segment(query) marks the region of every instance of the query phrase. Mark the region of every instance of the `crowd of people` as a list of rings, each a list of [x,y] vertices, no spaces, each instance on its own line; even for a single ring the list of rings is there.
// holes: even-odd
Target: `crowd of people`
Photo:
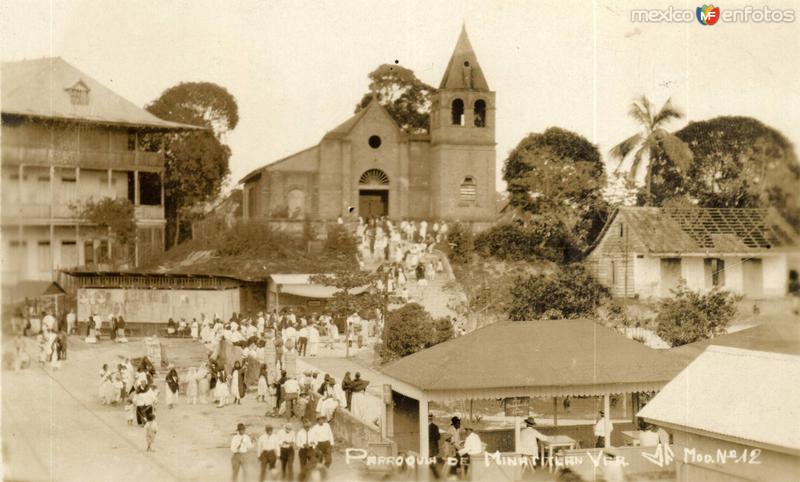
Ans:
[[[434,255],[433,250],[438,243],[447,242],[448,225],[444,222],[410,221],[402,221],[396,225],[389,219],[382,217],[366,220],[359,218],[355,230],[360,262],[364,265],[380,264],[379,271],[386,275],[381,281],[379,288],[400,297],[405,303],[414,298],[420,299],[424,297],[424,288],[444,272],[444,265],[440,257]]]

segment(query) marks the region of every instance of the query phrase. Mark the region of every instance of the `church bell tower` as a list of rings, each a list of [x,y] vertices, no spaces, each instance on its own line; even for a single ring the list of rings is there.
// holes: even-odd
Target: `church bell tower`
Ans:
[[[463,221],[492,221],[496,218],[495,195],[496,162],[495,143],[495,92],[491,91],[464,27],[461,32],[437,92],[433,96],[430,133],[431,137],[431,172],[432,212],[435,217]]]

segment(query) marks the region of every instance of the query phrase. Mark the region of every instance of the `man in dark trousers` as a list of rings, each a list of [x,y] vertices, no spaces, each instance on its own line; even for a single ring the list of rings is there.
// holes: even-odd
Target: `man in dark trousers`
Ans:
[[[428,414],[429,427],[428,425],[429,432],[428,436],[429,440],[429,457],[435,457],[438,455],[438,451],[440,436],[440,431],[438,426],[434,423],[432,414]]]

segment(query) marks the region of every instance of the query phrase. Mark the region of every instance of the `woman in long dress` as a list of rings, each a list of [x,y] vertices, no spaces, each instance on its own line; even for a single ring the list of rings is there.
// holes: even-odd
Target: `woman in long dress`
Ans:
[[[268,395],[268,382],[267,367],[266,365],[262,365],[259,375],[258,384],[258,389],[256,401],[260,401],[265,402]]]
[[[244,387],[243,372],[240,364],[237,360],[234,365],[230,378],[231,382],[230,390],[233,397],[233,404],[240,404],[241,399],[244,395]]]
[[[217,371],[216,382],[214,390],[215,399],[218,400],[218,408],[222,408],[227,404],[228,400],[229,392],[227,382],[227,377],[225,373],[224,366]]]
[[[308,355],[315,358],[318,354],[320,334],[316,324],[312,324],[308,329]]]
[[[172,409],[174,405],[178,400],[179,386],[179,378],[177,372],[174,367],[174,365],[170,365],[169,368],[170,369],[166,377],[166,388],[165,392],[166,398],[166,403],[169,409]]]
[[[198,382],[196,369],[193,366],[188,369],[186,380],[187,380],[187,386],[186,390],[187,398],[187,403],[192,404],[197,404],[198,392]]]
[[[208,396],[210,389],[210,376],[206,367],[205,364],[201,364],[196,373],[196,377],[198,381],[198,392],[199,398],[203,404],[208,401]]]
[[[107,364],[103,364],[102,369],[99,375],[100,379],[100,384],[98,390],[98,396],[103,404],[108,404],[110,401],[108,397],[109,391],[111,372],[110,372]]]
[[[85,339],[85,343],[93,343],[91,344],[97,343],[97,333],[99,329],[98,326],[99,324],[97,315],[91,315],[88,321],[87,326],[87,332],[88,330],[87,336]]]

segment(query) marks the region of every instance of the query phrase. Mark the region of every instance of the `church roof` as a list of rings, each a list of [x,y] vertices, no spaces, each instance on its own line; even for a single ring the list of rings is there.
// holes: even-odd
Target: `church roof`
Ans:
[[[2,85],[0,89],[2,97],[2,113],[7,114],[117,125],[136,126],[167,129],[204,129],[200,127],[168,121],[161,119],[119,95],[59,57],[52,57],[2,63]],[[86,98],[83,104],[74,102],[72,95],[77,93],[83,94]]]
[[[459,37],[455,48],[452,54],[439,87],[441,89],[470,89],[488,91],[490,90],[467,34],[465,26],[462,26],[462,30]],[[471,86],[467,85],[465,78],[465,66],[471,68]]]
[[[388,112],[383,105],[373,99],[370,99],[369,103],[363,108],[345,121],[329,131],[323,136],[323,139],[336,139],[346,137],[359,122],[367,113],[370,109],[379,109],[388,118],[402,135],[403,131],[394,119]]]

